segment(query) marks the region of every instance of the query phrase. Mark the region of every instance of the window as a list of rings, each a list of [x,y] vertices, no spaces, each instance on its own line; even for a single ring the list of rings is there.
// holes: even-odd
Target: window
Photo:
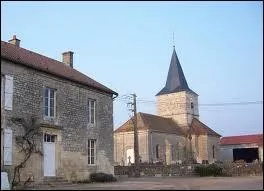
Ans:
[[[55,117],[55,91],[54,89],[46,88],[45,91],[45,116],[50,117]]]
[[[88,102],[88,123],[90,124],[94,124],[95,122],[95,100],[89,99]]]
[[[159,145],[157,143],[156,148],[156,157],[158,160],[159,156]]]
[[[190,101],[190,103],[191,101],[190,106],[192,110],[194,106],[193,105],[193,101],[191,97]]]
[[[88,141],[88,163],[89,165],[94,164],[95,164],[95,160],[96,144],[96,140],[91,139],[89,140]]]
[[[54,144],[56,136],[57,135],[44,134],[44,142],[53,142]]]
[[[212,149],[213,160],[215,157],[215,146],[213,144]]]
[[[173,160],[174,161],[176,157],[175,156],[175,147],[172,145],[170,145],[171,156],[171,160]]]

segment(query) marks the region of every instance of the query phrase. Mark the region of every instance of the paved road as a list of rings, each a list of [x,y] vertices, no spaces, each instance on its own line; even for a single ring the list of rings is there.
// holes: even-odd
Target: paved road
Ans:
[[[247,177],[151,177],[129,178],[120,178],[117,182],[105,183],[76,184],[58,184],[38,186],[33,189],[36,190],[42,189],[49,190],[109,190],[162,190],[199,190],[263,190],[263,176],[251,176]]]

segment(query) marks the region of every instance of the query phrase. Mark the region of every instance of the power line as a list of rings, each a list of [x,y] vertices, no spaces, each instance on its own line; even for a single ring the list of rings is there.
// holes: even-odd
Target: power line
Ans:
[[[221,103],[206,103],[202,104],[204,103],[199,104],[199,106],[218,106],[235,105],[246,105],[259,104],[263,104],[263,101],[245,101],[241,102],[237,102]],[[143,104],[155,104],[158,102],[151,100],[146,100],[138,99],[137,102]],[[179,102],[173,102],[171,103],[178,104],[185,104],[187,103]],[[159,102],[159,103],[163,104],[162,103],[166,104],[169,102]],[[118,100],[122,101],[120,100],[125,100],[125,98],[122,98]]]

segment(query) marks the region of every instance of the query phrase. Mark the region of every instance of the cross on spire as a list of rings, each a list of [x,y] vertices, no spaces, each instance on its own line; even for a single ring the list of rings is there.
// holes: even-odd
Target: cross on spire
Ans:
[[[174,31],[173,34],[173,48],[175,48],[174,35]]]
[[[196,93],[191,90],[188,86],[187,82],[182,69],[178,58],[174,47],[173,51],[173,53],[172,55],[169,69],[167,77],[166,85],[165,86],[156,96],[166,94],[178,92],[182,91],[186,91],[193,92],[195,95]]]

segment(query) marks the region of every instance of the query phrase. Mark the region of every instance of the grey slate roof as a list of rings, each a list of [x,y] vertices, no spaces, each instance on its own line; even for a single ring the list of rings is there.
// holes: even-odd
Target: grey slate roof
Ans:
[[[182,91],[186,91],[191,92],[197,95],[196,93],[189,88],[186,80],[182,69],[176,53],[176,52],[174,47],[173,53],[172,55],[169,69],[166,83],[165,87],[157,94],[156,95],[156,96],[166,94],[178,92]]]

